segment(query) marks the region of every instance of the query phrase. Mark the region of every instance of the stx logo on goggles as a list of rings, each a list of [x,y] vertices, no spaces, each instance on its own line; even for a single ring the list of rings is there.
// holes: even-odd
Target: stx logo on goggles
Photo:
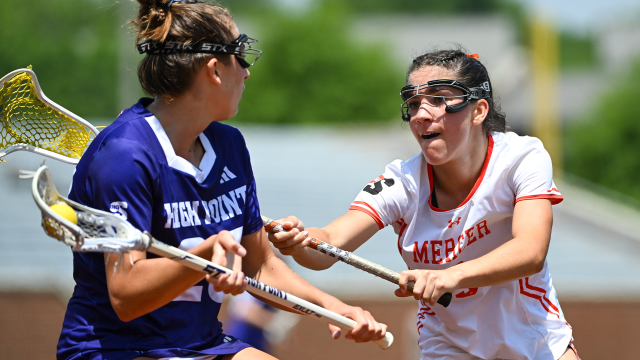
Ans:
[[[205,42],[201,44],[201,50],[205,50],[215,52],[227,52],[226,45]]]

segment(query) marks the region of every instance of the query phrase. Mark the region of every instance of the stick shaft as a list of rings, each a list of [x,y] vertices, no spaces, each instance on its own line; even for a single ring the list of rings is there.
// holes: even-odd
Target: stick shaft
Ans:
[[[326,243],[314,238],[310,238],[309,247],[319,252],[337,259],[350,265],[398,285],[399,279],[400,274],[381,265],[372,262],[347,251]],[[286,232],[282,225],[268,217],[262,216],[263,224],[268,233]],[[450,304],[452,296],[449,292],[438,299],[438,303],[446,307]],[[413,291],[414,282],[410,281],[407,285],[409,291]]]
[[[244,276],[248,284],[247,291],[254,294],[272,301],[323,322],[332,324],[339,327],[345,331],[349,331],[355,327],[356,321],[330,311],[317,305],[260,282],[254,279]],[[231,270],[179,249],[163,243],[157,240],[153,239],[147,251],[151,252],[157,255],[169,258],[178,262],[192,269],[213,275],[215,277],[223,273],[230,274]],[[393,335],[388,331],[384,338],[374,342],[384,349],[390,347],[393,342]]]

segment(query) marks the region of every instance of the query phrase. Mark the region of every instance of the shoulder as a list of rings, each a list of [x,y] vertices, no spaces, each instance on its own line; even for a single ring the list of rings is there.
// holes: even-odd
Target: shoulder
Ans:
[[[542,143],[538,138],[529,136],[521,136],[513,132],[509,132],[503,133],[495,132],[491,134],[494,144],[494,150],[516,154],[526,153],[532,151],[542,151],[546,152]]]
[[[415,191],[418,185],[424,158],[422,152],[421,152],[406,161],[396,160],[387,165],[385,172],[391,174],[400,179],[405,188]]]
[[[385,168],[386,172],[392,173],[400,177],[410,176],[420,171],[422,160],[423,159],[422,152],[405,161],[397,159],[388,164]]]
[[[105,128],[94,140],[80,162],[91,162],[97,156],[103,152],[108,151],[119,157],[117,158],[123,160],[138,156],[141,154],[162,153],[162,149],[158,141],[156,136],[146,118],[153,115],[142,105],[146,99],[141,99],[138,103],[128,109],[123,110],[113,123]]]
[[[161,146],[151,128],[145,119],[146,114],[150,115],[140,102],[132,107],[123,111],[114,122],[102,131],[93,141],[77,165],[76,172],[80,177],[87,176],[91,173],[109,174],[122,176],[141,167],[150,168],[156,168],[159,162],[166,162]]]
[[[537,137],[521,136],[511,132],[506,133],[492,133],[491,135],[494,143],[492,152],[495,154],[491,156],[497,160],[495,165],[502,165],[509,168],[522,162],[541,161],[545,162],[550,161],[550,157],[543,144]]]

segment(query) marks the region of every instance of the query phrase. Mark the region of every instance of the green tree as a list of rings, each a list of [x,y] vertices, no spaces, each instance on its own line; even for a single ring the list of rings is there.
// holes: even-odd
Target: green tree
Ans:
[[[628,72],[612,83],[611,90],[604,94],[594,106],[590,109],[583,121],[575,122],[565,130],[566,171],[596,183],[640,200],[640,126],[640,86],[640,59],[638,59]]]
[[[118,23],[117,8],[111,0],[76,1],[72,0],[21,0],[21,1],[0,1],[0,37],[3,49],[0,53],[0,68],[1,76],[14,70],[32,65],[44,92],[49,98],[83,117],[112,117],[116,113],[116,68],[117,56],[116,52]]]
[[[263,13],[251,20],[263,29],[264,38],[255,46],[265,51],[255,67],[251,69],[251,76],[248,80],[237,118],[242,121],[265,123],[312,123],[377,122],[399,119],[399,90],[404,82],[403,71],[393,64],[384,46],[359,44],[349,37],[349,18],[345,8],[335,2],[328,2],[321,5],[317,10],[303,16],[288,16],[277,12]]]

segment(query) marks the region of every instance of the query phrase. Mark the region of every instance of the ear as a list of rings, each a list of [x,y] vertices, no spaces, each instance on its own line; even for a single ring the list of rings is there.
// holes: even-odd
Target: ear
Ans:
[[[473,126],[474,125],[481,125],[487,116],[489,110],[489,106],[488,102],[484,99],[479,99],[476,103],[474,109],[472,121]]]
[[[216,58],[211,58],[202,69],[206,72],[207,79],[219,85],[222,83],[221,68],[222,63]]]

